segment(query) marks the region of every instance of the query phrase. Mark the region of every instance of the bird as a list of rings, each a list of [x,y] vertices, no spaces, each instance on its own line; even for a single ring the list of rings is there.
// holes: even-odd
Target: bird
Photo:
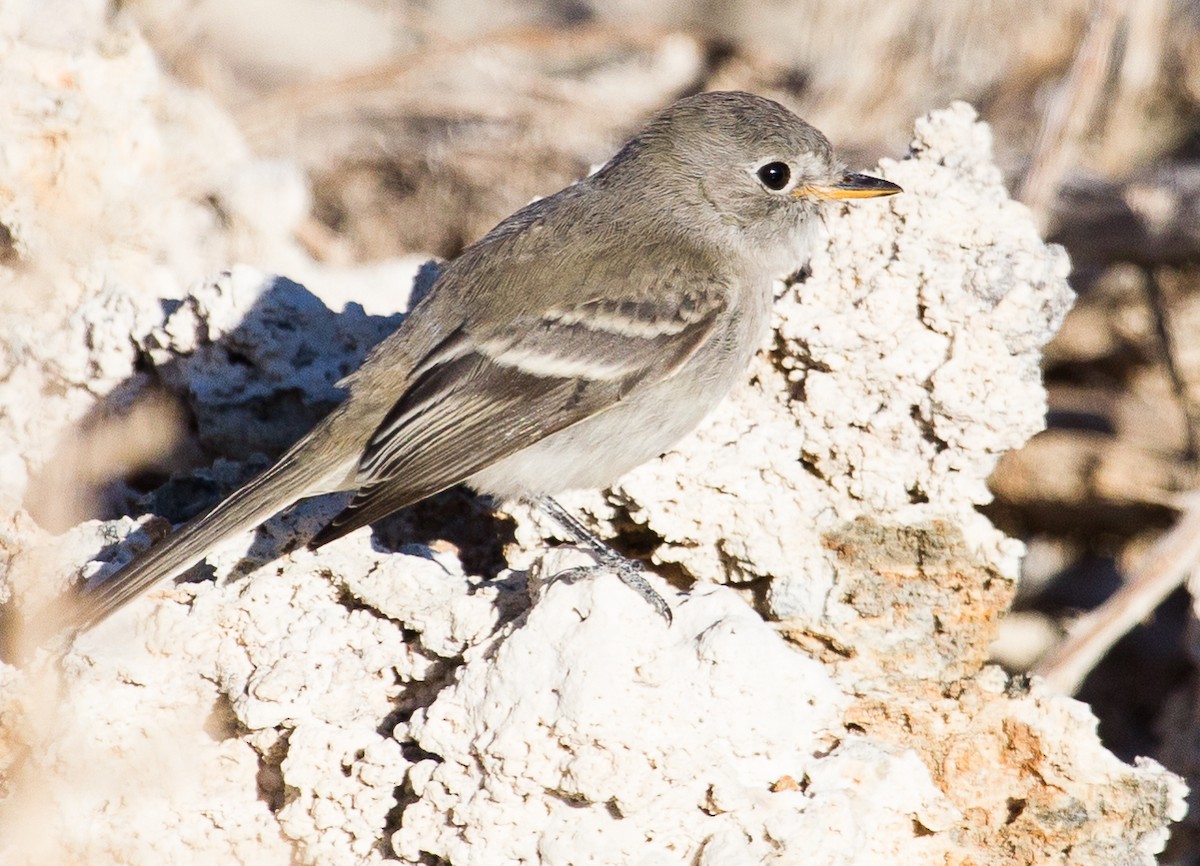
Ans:
[[[103,582],[82,592],[57,626],[76,634],[91,628],[150,588],[195,566],[219,541],[261,523],[302,498],[351,491],[349,503],[307,543],[314,549],[458,483],[496,500],[531,500],[600,554],[636,590],[670,621],[670,609],[639,573],[551,498],[565,490],[608,487],[624,473],[666,451],[699,423],[734,386],[768,336],[774,282],[807,264],[823,203],[894,195],[902,189],[884,179],[848,172],[823,134],[777,102],[751,93],[729,91],[692,94],[663,109],[594,173],[515,212],[449,262],[395,331],[374,347],[359,368],[341,382],[343,401],[264,472],[142,552]]]

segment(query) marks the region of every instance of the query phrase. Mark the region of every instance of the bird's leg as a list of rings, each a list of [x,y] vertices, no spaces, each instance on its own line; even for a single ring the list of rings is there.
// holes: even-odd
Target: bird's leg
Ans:
[[[597,567],[614,571],[622,582],[635,591],[659,613],[669,625],[672,621],[672,612],[662,596],[653,589],[642,574],[643,568],[641,563],[623,556],[603,541],[555,500],[547,495],[530,499],[534,504],[555,521],[577,541],[596,554],[600,561]]]

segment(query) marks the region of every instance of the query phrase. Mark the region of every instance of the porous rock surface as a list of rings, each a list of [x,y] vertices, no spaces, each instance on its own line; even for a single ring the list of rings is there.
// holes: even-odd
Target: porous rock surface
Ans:
[[[676,611],[671,628],[611,576],[547,580],[583,554],[545,548],[550,528],[517,507],[510,570],[491,580],[464,567],[468,551],[435,541],[392,549],[364,529],[317,552],[286,552],[336,510],[337,501],[310,502],[213,551],[205,566],[218,580],[168,585],[76,640],[60,660],[41,655],[0,665],[0,861],[29,862],[363,864],[383,862],[602,864],[1150,863],[1182,809],[1182,783],[1148,759],[1128,766],[1102,748],[1086,706],[1015,681],[986,664],[988,642],[1012,592],[1020,550],[977,514],[994,460],[1039,429],[1044,406],[1036,360],[1070,303],[1063,252],[1041,244],[1025,210],[1009,201],[990,158],[988,130],[960,103],[918,121],[911,154],[879,168],[905,195],[829,211],[827,245],[780,291],[775,334],[738,390],[696,435],[607,491],[566,498],[675,582],[651,576]],[[143,244],[108,262],[86,248],[68,269],[38,270],[60,226],[20,153],[37,142],[36,126],[6,125],[0,213],[20,264],[0,267],[8,288],[36,275],[79,312],[53,324],[36,308],[8,318],[3,334],[5,513],[0,531],[4,591],[18,603],[39,604],[77,578],[101,578],[166,527],[160,519],[87,521],[52,539],[15,502],[53,453],[56,436],[98,402],[153,381],[180,395],[227,459],[202,475],[222,488],[335,398],[333,383],[403,311],[416,267],[397,262],[381,302],[335,314],[302,286],[242,266],[188,289],[183,273],[236,260],[228,224],[211,223],[188,192],[148,184],[162,160],[253,168],[216,111],[160,110],[181,96],[156,72],[135,32],[98,36],[54,32],[40,48],[11,44],[3,94],[22,112],[64,110],[44,99],[49,80],[74,69],[81,110],[62,114],[59,144],[114,208],[125,207]],[[128,111],[121,123],[154,140],[190,123],[223,130],[212,148],[164,149],[121,170],[87,152],[112,131],[87,125],[100,91]],[[148,188],[169,200],[153,204],[205,228],[187,262],[153,253],[180,234],[178,221],[138,216]],[[322,276],[278,227],[257,233],[306,283]],[[264,401],[297,414],[293,431],[249,423],[246,407]],[[103,88],[107,76],[137,76],[140,88]]]

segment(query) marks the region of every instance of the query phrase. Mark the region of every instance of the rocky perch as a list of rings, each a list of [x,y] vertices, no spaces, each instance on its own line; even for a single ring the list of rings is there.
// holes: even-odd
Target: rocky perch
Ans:
[[[978,513],[994,463],[1042,427],[1045,406],[1038,357],[1071,303],[1065,253],[1042,242],[1024,207],[1009,200],[990,154],[990,132],[963,103],[918,120],[910,154],[879,168],[905,195],[828,213],[828,240],[807,270],[780,285],[775,333],[737,393],[685,443],[607,490],[564,498],[624,549],[643,555],[676,613],[670,628],[614,578],[546,581],[583,554],[546,545],[553,530],[519,507],[500,523],[464,497],[444,497],[424,519],[402,516],[376,532],[361,530],[315,553],[293,549],[340,503],[309,502],[210,555],[215,580],[168,585],[77,640],[64,657],[0,666],[0,861],[41,862],[328,864],[707,864],[1151,864],[1183,809],[1183,783],[1150,759],[1127,765],[1102,748],[1088,707],[988,665],[988,645],[1013,593],[1021,549]],[[21,147],[35,148],[34,125],[0,129],[4,172],[15,193],[0,204],[13,255],[30,267],[0,267],[4,292],[35,276],[82,300],[67,325],[35,338],[38,309],[0,324],[4,498],[15,504],[61,455],[63,421],[123,410],[151,383],[185,401],[217,466],[161,487],[139,507],[176,518],[254,469],[336,399],[334,384],[388,330],[428,271],[404,262],[354,274],[365,306],[330,309],[334,279],[286,240],[305,208],[253,209],[260,195],[228,195],[224,225],[208,224],[152,181],[171,161],[220,174],[227,188],[295,191],[292,174],[253,161],[207,103],[198,114],[157,75],[136,36],[126,34],[73,66],[82,103],[118,63],[141,81],[119,122],[166,143],[150,165],[84,168],[93,142],[110,134],[86,110],[61,116],[62,171],[89,178],[115,209],[141,192],[165,198],[165,223],[130,208],[146,244],[84,270],[32,268],[64,224],[60,212],[39,207]],[[43,601],[82,577],[100,580],[166,526],[162,519],[86,521],[53,538],[13,504],[0,529],[0,588],[13,609]],[[248,238],[296,266],[299,284],[242,266],[186,291],[166,277],[244,247]],[[50,50],[10,58],[9,77],[28,70],[27,90],[5,97],[41,106],[38,87],[54,77]],[[188,124],[208,126],[215,150],[170,148]],[[188,225],[203,245],[166,259],[154,251]]]

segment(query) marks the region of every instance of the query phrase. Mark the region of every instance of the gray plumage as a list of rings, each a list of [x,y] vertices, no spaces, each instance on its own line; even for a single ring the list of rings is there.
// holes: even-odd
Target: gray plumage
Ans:
[[[451,262],[396,332],[379,344],[345,383],[347,399],[266,472],[181,528],[83,598],[71,625],[88,628],[151,586],[196,564],[220,539],[255,525],[300,498],[338,490],[355,490],[350,503],[309,545],[319,546],[459,482],[498,497],[537,496],[569,489],[603,487],[633,467],[660,454],[692,429],[732,387],[767,336],[773,281],[805,264],[819,199],[888,195],[898,187],[844,172],[823,135],[775,102],[745,93],[707,93],[681,100],[658,115],[595,174],[510,216]],[[775,190],[759,176],[764,165],[786,165],[787,184]]]

